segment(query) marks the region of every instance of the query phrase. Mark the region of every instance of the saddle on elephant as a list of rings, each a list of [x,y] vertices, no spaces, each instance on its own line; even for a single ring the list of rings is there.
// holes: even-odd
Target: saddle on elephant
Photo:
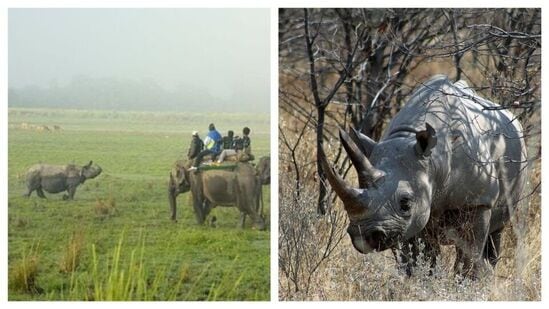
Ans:
[[[228,160],[222,163],[217,163],[216,161],[212,161],[209,157],[198,166],[197,171],[214,170],[232,170],[237,167],[238,162],[235,155],[235,158],[228,159]],[[184,178],[185,171],[189,170],[193,164],[193,160],[177,160],[174,165],[172,169],[172,175],[176,176],[177,183],[181,183]]]
[[[229,162],[233,162],[233,163],[237,162],[241,162],[243,163],[251,161],[253,161],[255,158],[253,154],[240,151],[235,154],[225,156],[222,163]]]

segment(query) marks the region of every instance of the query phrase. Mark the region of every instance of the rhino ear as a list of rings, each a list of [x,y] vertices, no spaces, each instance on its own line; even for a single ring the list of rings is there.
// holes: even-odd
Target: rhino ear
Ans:
[[[430,124],[426,123],[426,130],[417,132],[416,135],[416,140],[417,142],[415,146],[415,150],[417,155],[421,157],[426,157],[430,155],[432,148],[434,148],[437,142],[436,132]]]
[[[355,128],[351,127],[350,135],[353,141],[358,145],[360,149],[366,156],[367,157],[369,157],[373,149],[377,144],[374,140],[356,130]]]
[[[94,161],[90,161],[86,166],[87,167],[91,167],[93,162]]]

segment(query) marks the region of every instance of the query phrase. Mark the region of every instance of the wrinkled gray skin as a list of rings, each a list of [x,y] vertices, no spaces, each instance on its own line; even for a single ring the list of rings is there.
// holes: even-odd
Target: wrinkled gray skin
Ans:
[[[359,188],[352,187],[330,168],[325,156],[321,153],[323,167],[332,186],[343,202],[350,220],[348,231],[355,249],[363,253],[392,249],[398,261],[402,263],[407,273],[411,274],[419,249],[418,243],[420,239],[425,244],[424,253],[434,265],[440,252],[440,245],[455,245],[457,254],[455,266],[456,273],[475,278],[486,260],[494,266],[498,262],[502,229],[519,202],[526,178],[527,157],[522,128],[514,116],[508,110],[488,110],[499,106],[479,97],[462,81],[453,84],[444,76],[436,76],[416,89],[409,101],[393,119],[379,142],[375,142],[367,137],[353,130],[348,134],[340,130],[340,139],[355,167],[359,178]]]
[[[260,207],[261,189],[261,183],[259,178],[256,174],[256,170],[249,163],[237,163],[237,167],[233,170],[211,170],[201,171],[197,173],[188,171],[188,165],[181,162],[177,162],[171,172],[168,187],[168,194],[171,212],[171,219],[176,222],[176,198],[179,194],[191,191],[193,200],[193,207],[198,224],[203,224],[207,216],[212,209],[217,206],[236,206],[240,212],[240,228],[244,227],[246,214],[251,217],[257,229],[261,230],[265,230],[265,224]]]
[[[74,199],[74,195],[78,186],[87,180],[97,177],[103,170],[97,165],[93,165],[91,160],[86,166],[79,166],[71,164],[67,165],[59,165],[37,164],[29,168],[26,175],[27,192],[23,195],[29,197],[32,192],[36,190],[38,196],[45,199],[44,191],[51,193],[59,193],[67,190],[67,194],[63,196],[63,199]]]
[[[270,157],[268,156],[263,156],[265,157],[261,157],[257,164],[256,169],[262,185],[269,185],[270,183],[270,176],[271,171],[270,166]]]

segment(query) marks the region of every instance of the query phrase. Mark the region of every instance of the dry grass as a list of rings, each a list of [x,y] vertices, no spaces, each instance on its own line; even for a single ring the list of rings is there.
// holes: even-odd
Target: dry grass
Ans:
[[[373,300],[377,301],[442,300],[476,300],[541,300],[541,228],[539,194],[529,202],[529,228],[524,234],[525,238],[517,241],[511,226],[507,226],[504,233],[502,259],[493,271],[489,266],[482,277],[475,281],[454,276],[453,269],[455,254],[454,247],[445,246],[433,275],[429,274],[429,262],[420,256],[419,265],[413,276],[409,277],[399,271],[391,251],[365,255],[358,253],[353,247],[348,237],[343,237],[329,257],[321,261],[317,269],[308,268],[312,257],[320,257],[330,235],[330,219],[316,217],[315,199],[309,194],[303,194],[304,198],[296,203],[283,195],[280,196],[280,226],[279,297],[284,300]],[[298,239],[303,243],[300,249],[287,250],[289,229],[302,232],[291,241]],[[293,278],[284,268],[295,268],[296,264],[302,271]],[[331,211],[337,216],[346,216],[338,202]],[[288,212],[291,207],[299,206],[304,215],[296,216]],[[335,228],[344,231],[347,223],[339,222]],[[310,220],[305,225],[298,217],[309,216]],[[281,182],[281,186],[285,187],[288,182]]]
[[[95,204],[94,207],[94,211],[97,217],[103,218],[111,216],[115,214],[116,212],[116,201],[113,196],[109,196],[108,198],[104,199],[97,199]]]
[[[494,270],[488,265],[478,280],[455,277],[453,270],[455,251],[453,246],[444,246],[433,275],[429,275],[429,263],[420,259],[418,268],[411,278],[398,271],[391,251],[364,255],[355,250],[345,232],[347,225],[346,215],[338,198],[329,208],[328,216],[321,217],[316,214],[317,184],[315,176],[314,151],[312,132],[308,132],[305,142],[298,148],[302,187],[299,197],[296,196],[294,172],[290,164],[284,164],[285,152],[281,147],[279,211],[279,299],[284,300],[346,300],[409,301],[424,300],[435,301],[528,300],[539,301],[541,297],[541,201],[539,191],[523,201],[525,212],[518,212],[504,230],[501,259]],[[540,163],[538,159],[533,164],[525,194],[530,193],[541,180]],[[539,142],[530,139],[529,143],[535,144]],[[291,135],[292,130],[286,130],[287,134]],[[326,257],[326,248],[331,246]],[[349,178],[353,181],[353,170]],[[338,241],[337,236],[343,237]]]
[[[82,255],[82,251],[84,242],[84,233],[81,231],[77,232],[74,232],[65,249],[64,255],[62,257],[59,263],[60,271],[66,273],[71,273],[76,270],[80,263],[80,259]]]
[[[27,292],[32,294],[41,292],[41,288],[37,284],[36,278],[37,278],[39,271],[39,266],[38,245],[33,245],[18,261],[13,264],[9,273],[9,282],[10,288],[19,291]]]

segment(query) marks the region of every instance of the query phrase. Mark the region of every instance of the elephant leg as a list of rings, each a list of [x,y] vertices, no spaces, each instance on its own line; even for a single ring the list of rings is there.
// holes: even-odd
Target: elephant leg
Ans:
[[[41,198],[46,198],[46,197],[41,187],[40,187],[36,189],[37,195]]]
[[[212,205],[212,204],[209,200],[205,200],[203,204],[203,214],[205,219],[209,214],[213,208]]]
[[[485,260],[486,260],[493,266],[491,267],[495,267],[499,259],[500,249],[501,238],[502,230],[497,230],[499,231],[495,231],[489,235],[485,246],[483,255]]]
[[[250,211],[250,216],[254,222],[254,224],[258,230],[265,230],[265,228],[266,228],[264,219],[254,211]]]
[[[239,226],[242,230],[244,228],[245,224],[246,217],[246,213],[242,211],[240,211],[240,221]]]
[[[170,177],[170,180],[168,188],[168,197],[170,206],[171,214],[171,219],[173,222],[177,222],[176,215],[176,209],[177,205],[176,204],[176,198],[178,194],[174,183],[172,177]]]
[[[201,225],[204,223],[205,219],[204,210],[204,206],[203,208],[204,201],[199,198],[193,196],[193,205],[195,217],[198,224]]]

